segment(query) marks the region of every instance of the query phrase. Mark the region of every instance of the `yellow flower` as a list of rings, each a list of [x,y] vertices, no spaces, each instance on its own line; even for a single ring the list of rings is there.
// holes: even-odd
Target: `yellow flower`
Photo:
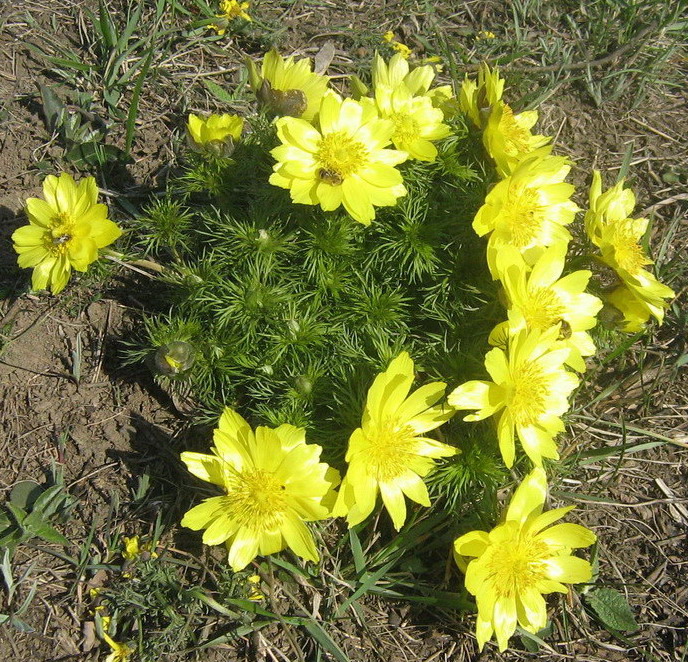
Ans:
[[[126,645],[115,642],[109,635],[107,631],[110,628],[111,618],[104,615],[101,619],[103,638],[113,651],[107,657],[105,662],[128,662],[135,650]]]
[[[297,117],[311,121],[319,109],[321,101],[328,87],[329,77],[313,72],[310,58],[304,58],[295,62],[293,55],[285,59],[273,48],[265,55],[259,74],[254,61],[247,59],[250,84],[260,103],[275,115]]]
[[[504,521],[489,532],[474,530],[460,537],[453,543],[457,564],[466,573],[465,582],[467,590],[475,596],[478,610],[476,632],[479,650],[495,633],[500,652],[505,651],[518,623],[527,632],[536,633],[547,624],[547,613],[544,595],[554,592],[569,593],[565,585],[589,582],[593,576],[590,562],[572,555],[572,549],[591,546],[596,540],[595,533],[580,525],[568,523],[553,524],[566,515],[573,507],[560,508],[543,512],[547,488],[545,472],[536,467],[523,481],[514,493],[505,515]],[[473,557],[467,563],[463,557]]]
[[[250,7],[250,2],[239,2],[236,0],[221,0],[219,8],[220,12],[216,17],[221,20],[216,24],[212,24],[208,27],[215,30],[220,37],[225,34],[228,23],[238,17],[250,22],[251,18],[246,10]]]
[[[523,160],[530,157],[535,150],[539,150],[538,154],[542,156],[551,153],[551,146],[545,146],[551,141],[551,137],[540,135],[533,135],[531,131],[538,118],[537,110],[525,111],[515,115],[510,106],[501,101],[493,105],[483,133],[483,142],[488,153],[496,163],[498,174],[502,177],[508,177]]]
[[[383,41],[387,43],[398,53],[405,59],[409,59],[412,53],[411,49],[403,43],[396,41],[393,31],[387,31],[383,36]]]
[[[248,591],[248,595],[247,599],[254,602],[260,602],[266,598],[260,590],[261,578],[259,575],[254,574],[247,577]]]
[[[570,199],[574,189],[572,185],[563,182],[570,169],[569,162],[563,157],[544,156],[543,158],[533,157],[525,161],[508,177],[497,183],[487,196],[484,204],[477,213],[472,226],[479,236],[491,233],[488,244],[487,259],[492,277],[497,279],[496,256],[502,247],[509,244],[519,250],[529,264],[538,257],[543,247],[570,240],[571,236],[565,226],[571,223],[579,209]]]
[[[140,539],[138,535],[130,537],[123,536],[122,540],[124,547],[124,551],[122,552],[122,556],[125,560],[134,561],[138,558],[143,555],[148,558],[157,558],[158,554],[154,551],[151,551],[151,543],[149,542],[140,545]]]
[[[270,152],[278,162],[269,180],[272,184],[289,190],[294,203],[313,205],[319,204],[324,211],[336,210],[341,204],[355,220],[368,225],[375,215],[374,206],[395,206],[398,197],[406,194],[401,174],[394,166],[406,160],[407,153],[383,148],[390,144],[395,124],[390,120],[380,119],[372,103],[362,104],[352,99],[343,99],[331,90],[323,98],[319,114],[320,131],[304,120],[286,117],[276,120],[277,131],[282,144]]]
[[[228,560],[234,572],[243,569],[258,555],[269,555],[290,547],[299,557],[316,562],[320,558],[312,535],[304,522],[324,519],[330,515],[330,506],[334,498],[333,488],[339,481],[339,473],[319,461],[321,446],[305,443],[305,430],[285,424],[275,429],[259,426],[254,433],[246,421],[230,408],[226,408],[214,433],[213,455],[185,452],[180,457],[192,474],[222,488],[225,495],[208,498],[185,514],[180,524],[194,530],[204,529],[203,542],[208,545],[227,544]]]
[[[450,134],[450,127],[442,123],[444,118],[442,110],[434,107],[430,98],[426,96],[412,96],[406,85],[402,83],[393,88],[382,84],[375,85],[375,101],[381,117],[394,121],[394,130],[392,141],[397,149],[407,152],[410,158],[426,161],[434,161],[438,151],[431,141],[443,139]]]
[[[500,451],[507,467],[513,466],[515,454],[515,431],[525,452],[536,466],[541,466],[543,457],[555,459],[559,457],[553,437],[564,429],[560,416],[569,409],[567,397],[579,383],[576,375],[563,369],[571,351],[557,344],[560,329],[558,325],[544,332],[522,330],[509,338],[507,351],[495,347],[485,356],[485,366],[493,381],[473,380],[460,385],[448,397],[448,403],[457,409],[478,411],[465,417],[465,421],[477,421],[496,415],[497,433]]]
[[[25,203],[30,224],[18,228],[12,236],[19,266],[25,268],[33,267],[32,288],[38,290],[50,288],[55,295],[67,285],[72,269],[83,272],[98,258],[98,249],[103,248],[117,239],[122,233],[118,226],[107,218],[108,212],[106,205],[97,203],[98,191],[94,177],[84,178],[77,184],[69,174],[63,173],[58,177],[50,175],[44,180],[43,189],[45,199],[29,198]]]
[[[635,333],[641,331],[650,318],[650,309],[640,300],[626,287],[621,285],[605,296],[605,300],[617,309],[623,318],[623,323],[622,330],[628,333]]]
[[[496,39],[496,34],[488,30],[481,30],[476,34],[475,41],[489,40]]]
[[[425,96],[431,99],[435,107],[440,107],[453,97],[451,86],[447,85],[437,87],[430,89],[436,74],[434,67],[430,64],[416,67],[411,70],[408,62],[399,54],[394,55],[387,64],[380,55],[376,54],[373,62],[372,73],[373,87],[384,86],[393,90],[404,84],[412,97]]]
[[[244,124],[243,118],[229,114],[212,114],[205,119],[195,114],[190,114],[188,119],[187,134],[190,146],[196,151],[209,151],[219,156],[229,156],[233,152],[235,142],[240,139]]]
[[[623,187],[626,180],[622,179],[606,191],[602,193],[602,179],[600,171],[594,169],[589,194],[589,208],[585,216],[585,223],[586,231],[590,239],[595,245],[599,246],[601,228],[607,223],[627,219],[632,213],[636,203],[635,195],[632,189]]]
[[[594,170],[590,194],[590,206],[585,219],[586,230],[592,242],[600,248],[602,261],[615,270],[625,288],[612,296],[612,302],[622,313],[626,321],[626,331],[641,328],[640,319],[648,319],[651,314],[661,325],[668,302],[664,300],[673,298],[675,294],[672,289],[658,281],[654,275],[643,267],[653,263],[646,255],[640,241],[646,232],[649,221],[644,218],[633,219],[629,218],[635,204],[635,197],[630,189],[623,189],[623,180],[603,194],[601,190],[601,174]],[[644,312],[640,313],[639,308],[643,308]]]
[[[498,68],[491,69],[487,63],[482,63],[479,69],[477,83],[466,76],[463,81],[459,97],[459,106],[462,112],[469,116],[477,128],[484,128],[490,115],[491,109],[501,102],[505,81],[500,77]]]
[[[446,457],[456,454],[458,450],[422,435],[445,423],[455,413],[449,408],[435,404],[443,398],[446,385],[440,382],[429,383],[408,395],[414,379],[414,364],[408,353],[403,352],[390,363],[386,371],[378,375],[369,391],[361,427],[356,429],[350,437],[346,458],[349,465],[333,511],[334,516],[346,516],[350,527],[362,522],[374,509],[379,492],[397,530],[404,524],[406,517],[405,496],[426,507],[430,505],[427,489],[422,479],[434,468],[433,458]]]
[[[587,270],[576,271],[562,278],[567,248],[565,244],[556,244],[545,250],[530,270],[517,250],[505,245],[497,254],[496,261],[499,278],[503,284],[508,304],[509,321],[497,326],[490,336],[490,344],[500,345],[497,339],[504,336],[504,325],[512,335],[524,328],[545,331],[560,323],[560,345],[572,350],[565,363],[582,373],[586,368],[583,357],[595,354],[596,347],[587,331],[596,325],[596,316],[603,304],[598,298],[584,292],[592,273]]]

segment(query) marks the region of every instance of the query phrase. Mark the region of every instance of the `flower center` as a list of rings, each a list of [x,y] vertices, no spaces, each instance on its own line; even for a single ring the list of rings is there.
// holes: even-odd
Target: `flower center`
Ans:
[[[511,108],[505,104],[500,118],[499,129],[504,138],[504,151],[509,156],[518,156],[531,151],[530,144],[531,135],[530,131],[519,124],[516,119]]]
[[[526,186],[512,183],[509,188],[506,200],[502,208],[499,224],[510,236],[509,241],[518,248],[526,248],[533,244],[541,233],[545,216],[545,210],[539,203],[539,198],[537,190]]]
[[[52,228],[44,235],[45,247],[48,252],[53,255],[64,255],[67,251],[69,243],[73,237],[73,221],[67,212],[61,212],[54,217],[51,222]]]
[[[400,425],[395,418],[386,418],[371,431],[367,431],[366,437],[369,442],[366,461],[371,471],[378,481],[388,481],[400,476],[408,467],[409,456],[415,456],[414,449],[416,436],[412,428],[407,425]]]
[[[499,597],[513,597],[536,585],[545,575],[544,569],[540,562],[552,554],[546,544],[529,537],[517,537],[514,539],[506,540],[495,545],[488,562],[488,568],[493,587]]]
[[[520,307],[523,315],[529,328],[544,331],[553,326],[562,319],[562,317],[565,312],[565,308],[562,302],[555,292],[549,288],[534,288],[529,290],[527,296],[521,303]]]
[[[287,509],[286,489],[285,485],[275,478],[274,474],[261,470],[244,471],[229,479],[227,488],[228,492],[225,501],[227,509],[239,525],[268,530],[273,530],[279,527],[283,519],[284,514]]]
[[[418,123],[412,116],[407,113],[396,112],[389,117],[394,122],[395,130],[392,137],[393,141],[402,144],[412,143],[420,138],[420,128]]]
[[[539,364],[533,361],[525,361],[516,366],[512,374],[512,383],[510,391],[507,397],[509,410],[511,411],[514,421],[517,425],[528,426],[536,422],[545,410],[546,401],[549,391],[549,382],[547,374]]]
[[[343,131],[326,134],[322,139],[316,159],[321,164],[321,171],[325,171],[331,177],[343,178],[355,173],[365,166],[368,160],[368,151],[364,144],[355,140]]]
[[[645,255],[630,224],[622,222],[614,225],[611,237],[611,243],[614,249],[614,257],[619,267],[632,275],[636,275],[643,267],[651,262]]]

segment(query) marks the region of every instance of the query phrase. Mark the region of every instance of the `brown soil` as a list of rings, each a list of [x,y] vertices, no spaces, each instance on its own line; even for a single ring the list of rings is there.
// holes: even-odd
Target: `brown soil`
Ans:
[[[21,12],[6,8],[0,18],[0,292],[0,392],[3,414],[0,420],[0,490],[3,501],[17,482],[28,479],[45,482],[54,466],[62,467],[65,485],[75,504],[63,531],[75,544],[64,552],[73,556],[93,530],[92,550],[107,555],[106,529],[149,534],[158,512],[137,510],[134,495],[143,471],[164,472],[174,464],[186,424],[143,367],[123,368],[119,348],[139,313],[137,295],[121,288],[96,294],[78,286],[59,297],[24,294],[27,275],[16,268],[8,236],[23,222],[23,199],[40,194],[41,164],[60,162],[61,148],[47,131],[35,96],[36,84],[46,80],[46,72],[25,44],[32,32]],[[673,438],[677,443],[588,465],[564,482],[566,491],[597,497],[599,502],[580,501],[579,519],[600,536],[600,579],[626,593],[641,630],[625,639],[614,638],[593,621],[574,596],[553,602],[560,637],[549,652],[476,653],[474,641],[466,635],[473,617],[446,614],[440,623],[436,614],[385,601],[366,600],[359,621],[342,621],[336,637],[351,660],[559,660],[685,660],[688,609],[687,512],[688,377],[678,358],[686,356],[685,281],[671,284],[680,296],[664,327],[611,374],[595,369],[582,400],[621,375],[624,380],[614,394],[572,420],[568,454],[591,444],[597,447],[622,443],[622,430],[605,424],[625,422],[627,444],[653,440],[630,429],[634,426]],[[656,213],[653,245],[658,247],[671,220],[682,217],[675,239],[666,252],[665,261],[684,255],[688,231],[684,186],[687,175],[685,93],[653,94],[635,111],[626,100],[596,110],[578,91],[571,90],[542,104],[541,132],[556,134],[560,152],[571,154],[578,163],[573,182],[584,187],[591,167],[618,168],[628,144],[632,144],[632,176],[640,207]],[[0,661],[101,660],[104,652],[93,635],[93,617],[87,593],[95,585],[54,554],[59,547],[36,539],[18,548],[13,561],[15,579],[33,564],[37,595],[23,619],[35,631],[26,633],[0,625]],[[371,47],[356,40],[357,30],[399,28],[391,19],[405,5],[393,2],[352,5],[334,2],[317,11],[299,2],[281,20],[284,43],[312,54],[330,37],[337,45],[336,66],[347,64],[347,52],[363,58]],[[154,187],[172,162],[173,131],[191,83],[185,78],[182,88],[166,97],[161,91],[142,102],[141,133],[125,179],[109,174],[113,189]],[[292,649],[276,625],[242,646],[206,651],[198,660],[279,659]],[[55,9],[54,20],[65,27],[64,40],[77,39],[73,6]],[[28,2],[26,10],[47,26],[54,8]],[[237,68],[239,46],[230,42],[225,61],[219,55],[214,65]],[[420,27],[410,17],[402,26],[410,35]],[[157,508],[180,509],[177,501]],[[172,532],[162,542],[174,548]],[[176,482],[175,475],[156,479]]]

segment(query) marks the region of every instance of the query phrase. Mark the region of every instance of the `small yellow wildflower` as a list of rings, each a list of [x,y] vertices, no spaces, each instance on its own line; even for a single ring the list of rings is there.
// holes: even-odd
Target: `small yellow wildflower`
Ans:
[[[98,203],[98,189],[94,177],[85,177],[77,184],[70,174],[63,173],[58,177],[48,175],[43,183],[44,199],[30,198],[25,202],[30,225],[21,226],[13,233],[12,238],[20,267],[27,268],[33,267],[32,288],[36,290],[50,288],[54,295],[58,293],[67,285],[72,269],[84,272],[98,257],[98,251],[115,241],[122,233],[119,227],[107,218],[108,212],[106,205]]]
[[[311,122],[319,109],[321,101],[328,87],[329,77],[313,72],[310,58],[303,58],[297,61],[291,56],[285,59],[273,48],[264,56],[260,73],[252,59],[246,60],[249,71],[249,82],[260,104],[270,112],[278,116],[297,117]]]
[[[378,375],[369,390],[361,427],[355,430],[350,437],[346,458],[349,467],[341,486],[333,512],[333,516],[346,516],[350,527],[362,522],[374,509],[379,493],[396,529],[400,529],[406,518],[405,496],[423,506],[430,506],[429,496],[423,479],[434,467],[434,458],[456,455],[457,449],[424,436],[428,432],[440,426],[455,414],[452,409],[435,403],[443,398],[446,385],[440,381],[428,384],[408,395],[414,379],[414,364],[408,353],[403,352],[390,363],[386,371]]]
[[[139,537],[140,536],[136,535],[131,537],[124,536],[122,539],[124,550],[123,548],[122,556],[125,560],[134,561],[142,556],[146,559],[151,558],[157,558],[158,554],[154,551],[151,550],[151,544],[149,541],[141,545]]]
[[[260,602],[266,598],[260,590],[261,578],[258,574],[253,574],[247,578],[248,588],[248,600],[255,602]]]
[[[405,59],[409,59],[412,53],[411,49],[404,44],[396,40],[393,31],[387,31],[383,36],[383,41],[387,43],[398,53]]]
[[[380,119],[373,103],[362,104],[352,99],[343,99],[333,91],[328,91],[322,101],[319,114],[319,130],[302,119],[284,117],[276,120],[277,132],[282,144],[270,152],[277,161],[269,180],[271,184],[290,190],[291,199],[297,204],[318,205],[325,211],[335,210],[342,205],[355,220],[367,225],[375,216],[375,206],[394,206],[399,197],[406,194],[401,173],[394,166],[408,159],[406,152],[385,148],[391,141],[395,128],[392,120]]]
[[[227,406],[214,433],[213,455],[190,452],[183,452],[180,457],[192,474],[223,489],[224,495],[206,499],[186,513],[180,524],[194,530],[204,529],[203,542],[209,545],[227,544],[228,561],[235,572],[243,569],[258,555],[269,555],[289,547],[300,557],[317,563],[319,556],[312,534],[304,522],[326,519],[330,514],[330,508],[334,498],[333,488],[339,483],[339,474],[324,463],[319,462],[321,446],[305,443],[305,430],[284,424],[275,429],[260,426],[254,432],[241,416]]]
[[[572,549],[591,546],[596,540],[595,534],[584,526],[568,523],[552,524],[566,515],[574,507],[566,507],[543,512],[547,488],[546,474],[541,468],[535,468],[517,488],[506,511],[504,521],[489,532],[474,530],[460,537],[453,543],[457,565],[465,572],[465,584],[468,591],[475,596],[478,609],[476,633],[480,651],[495,633],[500,652],[505,651],[518,623],[527,632],[536,633],[547,624],[547,610],[543,595],[554,592],[569,593],[565,585],[589,582],[593,574],[590,562],[572,555]]]
[[[216,18],[219,19],[217,24],[212,24],[208,27],[215,30],[220,37],[225,34],[228,24],[233,20],[240,18],[250,22],[252,20],[247,11],[250,5],[250,2],[239,2],[236,0],[221,0],[219,8],[220,13],[216,14]]]
[[[476,34],[475,41],[489,40],[496,39],[496,34],[488,30],[481,30]]]
[[[615,271],[621,280],[623,289],[618,289],[608,299],[625,316],[625,331],[638,330],[642,327],[641,318],[647,320],[651,314],[661,324],[669,301],[676,295],[672,289],[658,281],[656,277],[643,267],[653,264],[645,252],[640,242],[647,230],[649,220],[644,218],[629,218],[635,204],[635,197],[630,189],[623,189],[623,180],[603,194],[600,171],[594,171],[590,194],[590,208],[586,214],[585,223],[589,238],[601,250],[601,260]]]
[[[230,114],[212,114],[205,119],[195,114],[190,114],[188,119],[187,130],[188,143],[194,151],[203,152],[210,152],[218,156],[230,156],[234,149],[235,144],[240,138],[243,130],[244,122],[243,118]]]
[[[565,428],[560,416],[569,409],[567,397],[580,382],[576,375],[563,368],[571,351],[557,343],[561,328],[557,326],[544,332],[522,330],[509,338],[507,351],[497,348],[491,350],[485,357],[485,367],[493,381],[472,380],[459,386],[448,396],[448,403],[457,409],[477,411],[465,417],[465,421],[477,421],[495,415],[500,452],[507,467],[512,467],[515,456],[515,433],[519,439],[522,447],[535,466],[542,466],[542,457],[555,459],[559,457],[554,436]]]
[[[108,633],[111,621],[111,618],[107,616],[103,616],[101,619],[103,640],[113,649],[104,662],[128,662],[135,651],[136,650],[126,645],[115,642]]]

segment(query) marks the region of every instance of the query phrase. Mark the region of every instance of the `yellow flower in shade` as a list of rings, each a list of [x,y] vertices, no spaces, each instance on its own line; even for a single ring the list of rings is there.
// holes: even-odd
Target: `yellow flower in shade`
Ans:
[[[239,2],[236,0],[221,0],[219,8],[220,13],[216,14],[216,18],[220,19],[217,24],[212,24],[208,27],[215,30],[220,37],[225,34],[228,23],[236,18],[240,18],[250,22],[252,19],[246,10],[250,7],[250,2]]]
[[[584,526],[570,523],[553,524],[565,516],[573,507],[566,507],[542,512],[547,490],[546,474],[541,468],[535,468],[517,488],[508,507],[503,521],[489,532],[474,530],[460,537],[453,543],[457,565],[465,572],[465,584],[468,591],[475,596],[478,610],[476,632],[479,650],[495,633],[500,652],[505,650],[518,625],[528,632],[536,633],[547,624],[547,610],[543,595],[555,592],[567,594],[569,589],[564,585],[589,582],[592,577],[592,566],[588,561],[572,555],[572,550],[590,546],[596,541],[596,535]]]
[[[394,166],[406,160],[407,156],[405,152],[385,148],[391,141],[395,126],[391,120],[380,119],[373,103],[362,104],[352,99],[343,99],[331,90],[323,98],[318,118],[320,131],[304,120],[286,117],[276,120],[277,132],[282,144],[270,152],[277,161],[269,181],[275,185],[289,190],[294,203],[313,205],[319,204],[324,211],[336,210],[341,204],[355,220],[368,225],[375,215],[374,206],[391,206],[396,204],[397,198],[406,194],[401,173]]]
[[[101,618],[103,638],[105,642],[110,646],[111,652],[106,659],[105,662],[128,662],[135,651],[133,648],[131,648],[125,644],[121,644],[114,641],[107,632],[110,626],[111,618],[107,616]]]
[[[484,204],[477,213],[472,226],[480,237],[490,233],[487,254],[487,261],[493,278],[497,278],[496,256],[501,248],[506,245],[515,246],[530,265],[539,255],[542,248],[570,240],[571,236],[565,226],[572,222],[579,209],[570,199],[574,189],[573,185],[563,182],[571,167],[564,157],[545,156],[531,158],[525,161],[508,177],[497,183],[487,196]]]
[[[544,332],[522,330],[509,338],[507,351],[495,347],[485,356],[485,366],[493,381],[469,381],[456,388],[448,397],[449,404],[459,410],[478,410],[463,419],[467,421],[477,421],[495,415],[499,447],[506,466],[511,467],[515,459],[515,432],[525,452],[535,465],[542,466],[542,457],[554,459],[559,458],[554,436],[565,429],[560,416],[568,410],[568,396],[578,384],[577,376],[563,368],[571,350],[562,347],[558,342],[561,327],[557,326]]]
[[[391,139],[397,149],[407,152],[410,158],[426,161],[434,161],[437,155],[437,149],[431,141],[443,139],[450,134],[450,127],[443,123],[444,116],[441,109],[433,107],[431,99],[426,96],[413,96],[403,82],[394,88],[379,84],[375,86],[375,101],[381,117],[394,121],[394,132]]]
[[[157,558],[158,554],[154,551],[151,551],[151,543],[141,543],[138,535],[130,537],[123,536],[122,540],[124,548],[122,556],[125,560],[134,561],[143,555],[146,558]]]
[[[423,96],[429,97],[436,108],[442,106],[453,97],[451,86],[447,85],[430,88],[436,75],[435,67],[430,64],[416,67],[411,69],[408,61],[399,54],[394,55],[387,64],[380,55],[376,54],[373,62],[372,73],[373,87],[376,91],[379,85],[393,90],[404,84],[412,97]]]
[[[254,62],[248,58],[249,80],[252,88],[262,106],[275,115],[297,117],[311,121],[318,111],[323,97],[328,88],[329,77],[313,72],[310,58],[305,58],[295,61],[293,56],[284,59],[274,47],[265,56],[259,73]]]
[[[618,310],[623,319],[621,327],[624,332],[631,333],[635,333],[641,331],[649,320],[650,316],[650,309],[640,300],[626,287],[621,285],[605,296],[606,301]]]
[[[255,574],[247,577],[247,582],[248,594],[247,599],[254,602],[262,602],[265,598],[260,588],[261,581],[261,577]]]
[[[586,368],[583,356],[592,356],[597,349],[587,331],[596,325],[596,316],[602,306],[601,300],[584,292],[592,273],[587,270],[576,271],[562,278],[567,248],[565,244],[556,244],[544,250],[531,269],[527,266],[520,253],[514,247],[504,246],[498,253],[496,259],[498,275],[504,287],[507,300],[509,321],[497,326],[490,336],[490,343],[500,346],[499,338],[506,334],[515,333],[525,328],[545,331],[556,325],[560,325],[560,345],[571,350],[566,364],[582,373]]]
[[[189,114],[187,129],[187,135],[190,146],[196,151],[209,151],[219,156],[229,156],[234,150],[235,142],[239,140],[243,131],[244,121],[241,117],[229,114],[212,114],[205,119],[195,114]]]
[[[443,398],[446,385],[438,381],[421,387],[409,395],[414,377],[414,364],[408,353],[403,352],[391,362],[386,371],[378,375],[369,390],[361,427],[355,430],[350,437],[346,458],[349,466],[333,510],[333,516],[346,516],[350,527],[362,522],[375,508],[378,491],[397,531],[404,524],[406,517],[405,496],[424,506],[431,505],[423,478],[434,468],[433,458],[447,457],[457,454],[457,449],[424,436],[428,432],[440,426],[455,414],[450,408],[436,404]]]
[[[484,128],[490,115],[491,109],[501,102],[505,81],[500,77],[498,68],[491,69],[487,63],[482,63],[479,68],[477,82],[465,76],[459,96],[459,106],[462,112],[469,116],[477,128]]]
[[[17,228],[12,237],[20,268],[34,268],[31,287],[36,290],[50,288],[55,295],[67,285],[72,269],[83,272],[98,258],[98,250],[107,246],[117,239],[122,233],[118,226],[107,218],[108,212],[106,205],[98,203],[98,189],[94,177],[83,178],[77,183],[68,173],[63,173],[58,177],[48,175],[43,184],[44,199],[28,198],[25,205],[30,224]]]
[[[646,255],[640,241],[646,232],[649,221],[644,218],[629,218],[635,203],[634,195],[630,189],[623,189],[623,181],[605,193],[601,193],[601,174],[595,170],[590,193],[590,208],[586,215],[586,229],[591,240],[601,250],[601,260],[617,273],[625,289],[619,290],[610,300],[622,313],[626,321],[625,330],[638,329],[641,317],[648,319],[651,314],[661,325],[668,302],[664,299],[672,299],[675,295],[672,289],[658,281],[655,276],[643,267],[653,263]],[[638,313],[641,307],[646,310],[643,314]]]
[[[387,43],[399,54],[405,59],[407,59],[411,56],[412,52],[410,48],[404,44],[396,40],[393,31],[387,31],[383,36],[383,41]]]
[[[523,160],[529,158],[536,149],[539,155],[543,156],[551,152],[551,146],[546,145],[551,141],[551,137],[540,135],[533,135],[531,131],[538,118],[537,110],[525,111],[515,115],[509,105],[501,101],[493,106],[483,133],[483,142],[488,153],[496,163],[498,174],[503,177],[510,175]]]
[[[208,498],[185,514],[180,524],[194,530],[204,529],[203,542],[209,545],[226,544],[229,550],[228,561],[234,571],[243,570],[257,555],[266,556],[290,547],[299,557],[316,562],[319,558],[313,537],[305,522],[328,518],[334,497],[333,487],[339,483],[339,473],[319,461],[321,446],[305,444],[305,430],[285,424],[275,429],[260,426],[254,432],[245,420],[230,408],[226,408],[215,431],[212,455],[189,452],[182,453],[181,458],[191,473],[222,488],[224,495]]]

